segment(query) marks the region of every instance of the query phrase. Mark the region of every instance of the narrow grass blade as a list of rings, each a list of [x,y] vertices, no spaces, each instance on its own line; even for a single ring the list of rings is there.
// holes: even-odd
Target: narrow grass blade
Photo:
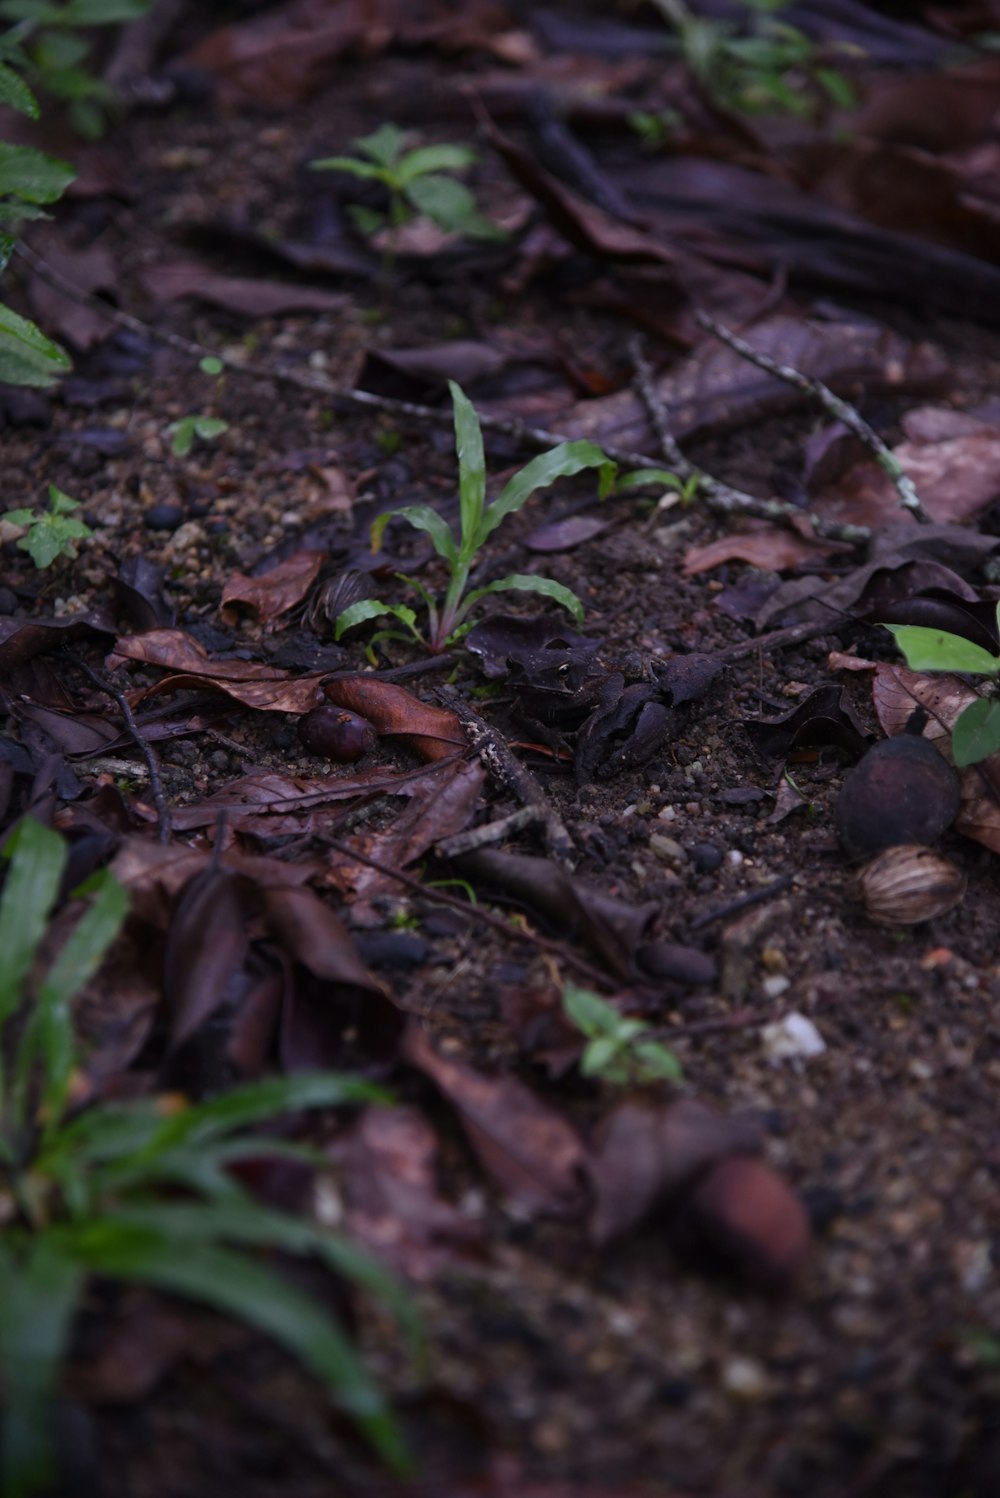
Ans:
[[[599,447],[586,439],[562,444],[534,458],[511,478],[482,516],[476,536],[476,546],[481,545],[506,516],[519,510],[536,490],[547,487],[561,477],[571,476],[585,469],[607,469],[612,467],[611,462]]]
[[[453,405],[456,450],[459,466],[461,552],[464,562],[469,562],[481,543],[480,530],[485,502],[486,482],[485,457],[480,423],[474,407],[459,385],[453,381],[448,381]]]
[[[239,1252],[189,1241],[180,1252],[175,1239],[110,1218],[83,1226],[74,1237],[79,1258],[95,1271],[118,1278],[142,1282],[204,1304],[240,1320],[276,1340],[328,1386],[338,1405],[352,1418],[387,1465],[399,1475],[407,1475],[410,1465],[406,1450],[386,1402],[341,1328],[317,1305],[279,1277]]]
[[[25,1261],[17,1263],[9,1247],[0,1240],[0,1272],[4,1281],[0,1306],[0,1370],[5,1391],[2,1433],[2,1490],[5,1498],[25,1498],[47,1482],[51,1474],[50,1405],[67,1345],[84,1272],[55,1240],[43,1235],[29,1249]]]
[[[59,835],[31,818],[25,818],[3,845],[2,856],[10,861],[0,906],[0,953],[4,954],[0,967],[0,1027],[20,1004],[24,985],[57,895],[67,854],[65,845]]]

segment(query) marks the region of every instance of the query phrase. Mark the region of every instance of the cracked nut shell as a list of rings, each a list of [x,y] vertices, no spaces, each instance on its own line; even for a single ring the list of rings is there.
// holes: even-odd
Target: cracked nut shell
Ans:
[[[863,868],[858,876],[858,882],[868,915],[876,923],[888,925],[914,925],[945,913],[960,902],[966,890],[966,877],[946,858],[923,845],[909,844],[886,849]]]
[[[948,830],[960,809],[960,788],[957,773],[932,744],[920,736],[905,734],[880,741],[869,750],[845,778],[836,806],[835,823],[839,844],[851,858],[868,858],[885,848],[903,844],[933,844]]]

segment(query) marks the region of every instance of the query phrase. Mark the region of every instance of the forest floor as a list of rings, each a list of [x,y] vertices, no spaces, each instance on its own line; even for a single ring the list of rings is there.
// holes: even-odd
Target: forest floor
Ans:
[[[79,166],[71,196],[27,241],[48,266],[149,325],[145,335],[65,296],[22,261],[16,301],[73,352],[75,372],[53,393],[3,391],[6,507],[40,504],[50,483],[79,501],[92,537],[43,572],[2,532],[4,756],[16,771],[5,826],[31,802],[77,841],[95,837],[134,900],[123,946],[81,1007],[95,1098],[168,1088],[200,1096],[275,1067],[354,1069],[387,1085],[395,1103],[323,1122],[330,1169],[306,1193],[292,1171],[267,1186],[340,1225],[408,1281],[426,1328],[423,1359],[406,1357],[383,1306],[358,1303],[349,1314],[417,1461],[412,1482],[390,1479],[294,1364],[241,1328],[181,1303],[94,1289],[65,1388],[65,1490],[158,1498],[389,1493],[445,1498],[985,1497],[1000,1490],[999,881],[991,760],[938,847],[967,884],[953,908],[915,925],[878,925],[866,911],[834,821],[844,779],[870,743],[905,727],[905,673],[881,619],[917,596],[971,609],[998,596],[989,553],[1000,544],[1000,283],[995,218],[1000,61],[948,53],[956,38],[882,19],[886,51],[855,71],[860,103],[819,121],[749,117],[717,107],[650,40],[657,18],[622,7],[432,7],[365,21],[365,6],[254,7],[241,26],[273,28],[237,62],[191,5],[154,67],[175,89],[169,106],[135,110],[97,146],[49,138]],[[359,591],[421,608],[397,569],[436,593],[445,574],[425,535],[396,520],[373,556],[368,529],[382,511],[420,503],[457,524],[457,469],[446,381],[456,379],[481,413],[663,460],[636,385],[635,336],[687,457],[726,485],[799,511],[794,526],[652,487],[599,500],[592,471],[542,489],[485,544],[474,584],[530,572],[574,590],[583,624],[531,592],[487,596],[475,631],[443,659],[365,626],[336,643],[332,620]],[[471,143],[478,210],[511,231],[495,242],[406,225],[390,275],[344,210],[380,199],[353,177],[309,169],[389,121],[427,143]],[[213,968],[216,996],[163,990],[176,894],[210,860],[215,842],[245,881],[243,969],[281,974],[272,997]],[[865,452],[817,406],[743,361],[695,324],[696,305],[850,399],[913,471],[933,524],[915,526]],[[567,982],[601,992],[678,1058],[679,1083],[580,1075],[581,1038],[560,1010]],[[545,815],[481,851],[449,855],[448,840],[516,810],[525,794],[465,744],[468,707],[533,774]],[[298,716],[322,700],[368,708],[379,738],[359,764],[334,764],[302,747]],[[283,881],[341,917],[349,958],[297,942],[261,917],[262,889]],[[157,762],[167,824],[104,679],[130,698]],[[538,446],[486,426],[490,496]],[[178,455],[172,423],[213,416],[227,428]],[[165,333],[259,371],[206,374]],[[866,544],[815,538],[809,514],[870,530]],[[186,957],[195,969],[215,941],[210,910]],[[670,111],[659,145],[628,120]],[[49,620],[56,651],[28,633]]]

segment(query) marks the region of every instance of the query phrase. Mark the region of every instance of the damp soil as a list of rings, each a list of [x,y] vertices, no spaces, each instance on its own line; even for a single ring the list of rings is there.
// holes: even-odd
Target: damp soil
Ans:
[[[413,1285],[429,1338],[423,1364],[408,1364],[378,1307],[357,1310],[357,1336],[396,1404],[420,1466],[412,1493],[702,1494],[715,1498],[986,1495],[1000,1488],[997,1347],[986,1334],[1000,1327],[996,1256],[1000,1029],[997,858],[953,835],[943,849],[969,879],[966,897],[951,913],[910,930],[879,929],[866,918],[833,833],[833,808],[848,765],[834,753],[804,759],[792,769],[802,804],[776,821],[776,766],[754,753],[742,721],[778,715],[830,677],[829,649],[872,638],[852,624],[787,649],[749,652],[725,671],[675,734],[640,770],[584,787],[550,763],[534,763],[582,854],[577,873],[632,903],[655,902],[657,935],[710,953],[720,976],[702,987],[667,986],[647,1018],[670,1039],[692,1093],[723,1111],[751,1113],[766,1131],[766,1155],[803,1197],[816,1235],[806,1272],[789,1294],[764,1296],[703,1255],[684,1254],[656,1221],[600,1251],[574,1221],[521,1212],[483,1174],[459,1129],[426,1083],[407,1072],[396,1095],[423,1108],[441,1135],[441,1193],[467,1216],[477,1244]],[[3,552],[7,612],[68,613],[95,606],[121,563],[137,554],[163,566],[178,622],[213,653],[277,659],[294,645],[301,667],[366,667],[362,647],[295,623],[276,631],[218,610],[223,583],[347,525],[359,536],[384,507],[448,499],[456,483],[449,427],[335,409],[319,395],[230,376],[216,383],[171,350],[120,331],[77,360],[77,385],[5,433],[5,491],[22,503],[52,482],[79,499],[96,535],[79,560],[38,575],[10,545]],[[66,1489],[165,1498],[204,1498],[232,1487],[251,1497],[400,1493],[292,1364],[239,1329],[173,1305],[199,1329],[196,1344],[143,1394],[88,1398],[88,1357],[111,1343],[132,1303],[95,1292],[64,1410]],[[317,212],[323,192],[304,163],[382,122],[390,82],[384,61],[280,119],[194,107],[159,118],[137,116],[112,144],[130,199],[69,204],[64,220],[81,245],[101,235],[121,269],[119,303],[207,346],[246,351],[247,323],[184,303],[154,306],[142,290],[141,269],[184,224],[226,213],[271,233],[294,234]],[[718,610],[717,595],[742,569],[684,578],[683,551],[718,534],[720,524],[697,507],[658,511],[619,499],[600,539],[541,559],[544,570],[579,594],[605,661],[724,651],[748,639],[747,626]],[[486,270],[452,279],[403,275],[387,300],[368,282],[349,287],[340,311],[253,322],[252,347],[351,385],[372,346],[416,347],[464,327],[555,333],[579,360],[619,369],[625,362],[623,325],[534,288],[507,299]],[[378,975],[446,1052],[488,1072],[514,1073],[588,1131],[610,1099],[607,1085],[550,1073],[521,1049],[506,1017],[509,993],[551,983],[550,959],[403,895],[393,913],[428,941],[425,961],[408,969],[385,947]],[[250,766],[316,773],[289,720],[231,710],[210,732],[162,754],[165,791],[178,804],[207,795]],[[778,489],[811,427],[801,414],[700,442],[692,454],[707,469],[761,495]],[[954,357],[976,341],[967,392],[993,395],[1000,351],[978,330],[945,323],[922,330]],[[814,1021],[826,1048],[809,1060],[771,1061],[759,1023],[795,1010]],[[198,406],[226,419],[229,432],[176,458],[166,428]],[[539,499],[505,528],[490,570],[524,569],[523,536],[550,513]],[[330,515],[319,469],[341,469],[356,491],[353,516]],[[513,442],[486,435],[493,473],[525,459]],[[480,708],[503,732],[518,736],[503,694]],[[861,722],[875,730],[866,683],[845,682]],[[482,684],[461,656],[451,678],[460,693]],[[390,643],[382,668],[417,658]],[[429,696],[437,676],[408,682]],[[403,556],[416,538],[391,537]]]

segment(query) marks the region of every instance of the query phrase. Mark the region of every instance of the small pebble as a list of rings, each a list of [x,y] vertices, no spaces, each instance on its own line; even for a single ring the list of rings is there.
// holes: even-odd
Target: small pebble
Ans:
[[[814,1023],[798,1011],[791,1011],[780,1020],[764,1027],[761,1036],[766,1055],[773,1060],[779,1060],[816,1057],[826,1051],[826,1044]]]
[[[745,1357],[734,1357],[727,1362],[722,1371],[722,1385],[728,1393],[740,1399],[753,1400],[765,1397],[769,1391],[769,1380],[765,1369],[760,1363],[753,1359]]]
[[[152,506],[145,514],[144,518],[147,528],[155,530],[175,530],[184,521],[184,509],[175,503],[161,502]]]
[[[685,859],[685,850],[676,840],[659,833],[653,833],[649,840],[649,849],[661,860],[671,863],[683,863]]]
[[[779,998],[791,987],[790,979],[780,974],[774,974],[764,979],[761,986],[763,994],[767,999],[772,1000]]]
[[[721,866],[723,859],[723,853],[718,847],[709,843],[698,843],[691,846],[688,850],[688,855],[696,870],[700,873],[706,874],[714,872]]]

